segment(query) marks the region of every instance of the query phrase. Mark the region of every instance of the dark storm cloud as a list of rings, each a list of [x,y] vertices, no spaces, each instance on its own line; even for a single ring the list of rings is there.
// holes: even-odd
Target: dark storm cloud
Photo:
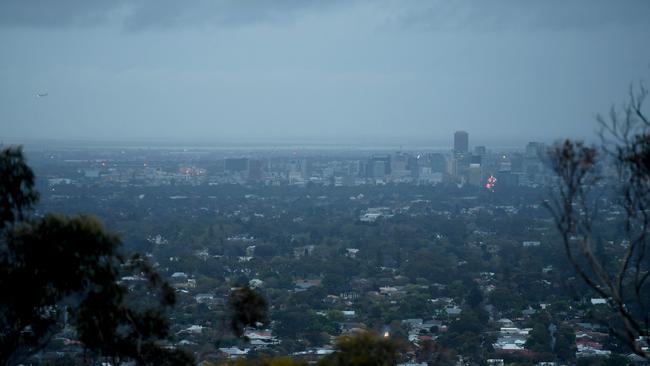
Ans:
[[[360,3],[382,9],[389,23],[396,23],[402,26],[436,30],[463,29],[497,30],[505,28],[529,28],[564,29],[589,28],[605,26],[621,26],[650,23],[650,0],[611,1],[607,0],[549,0],[537,1],[515,0],[475,1],[405,1],[335,0],[328,1],[304,0],[202,0],[189,1],[167,0],[142,0],[138,1],[120,0],[107,1],[99,0],[3,0],[0,4],[0,26],[57,27],[95,25],[113,21],[128,29],[136,30],[153,28],[236,25],[283,21],[321,10],[338,6],[345,11]]]
[[[243,1],[239,0],[221,0],[215,1],[205,0],[190,2],[183,2],[172,0],[165,0],[159,1],[149,0],[134,4],[130,2],[130,13],[125,19],[124,25],[130,29],[138,29],[167,27],[237,25],[267,22],[285,21],[308,11],[316,10],[335,5],[338,1],[323,2],[319,1],[291,0],[272,1],[258,0]]]
[[[175,0],[142,0],[138,1],[118,0],[113,1],[85,0],[60,0],[56,1],[40,0],[5,0],[0,3],[0,26],[59,27],[98,25],[113,21],[129,29],[164,28],[171,27],[232,25],[285,20],[310,10],[316,10],[336,5],[340,1],[280,0],[276,1],[256,0],[199,0],[186,2]]]
[[[15,0],[8,0],[0,2],[0,26],[9,26],[46,27],[57,27],[75,25],[89,25],[105,21],[109,14],[119,6],[119,2],[101,1],[67,0],[56,1],[42,0],[31,0],[27,1]]]
[[[393,21],[405,27],[434,30],[461,30],[472,29],[486,31],[493,31],[513,29],[535,29],[556,30],[589,29],[612,26],[650,25],[650,1],[644,0],[615,1],[605,0],[551,0],[535,1],[519,0],[467,1],[440,1],[420,3],[418,7],[408,9],[397,16]]]

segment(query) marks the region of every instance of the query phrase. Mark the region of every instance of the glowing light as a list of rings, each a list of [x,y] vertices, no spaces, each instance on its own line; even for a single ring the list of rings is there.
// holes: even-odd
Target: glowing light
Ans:
[[[487,179],[487,181],[485,185],[486,189],[493,190],[497,181],[497,180],[494,176],[490,175]]]
[[[388,338],[390,335],[391,334],[387,331],[385,331],[383,336],[385,337],[383,338]]]

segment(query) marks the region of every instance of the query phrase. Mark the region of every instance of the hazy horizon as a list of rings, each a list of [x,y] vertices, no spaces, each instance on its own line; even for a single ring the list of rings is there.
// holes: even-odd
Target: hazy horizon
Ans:
[[[101,139],[39,139],[27,138],[21,139],[7,138],[0,140],[0,145],[20,145],[30,148],[106,148],[111,149],[124,148],[131,149],[135,148],[186,149],[248,149],[253,150],[276,149],[291,149],[296,148],[310,150],[329,150],[344,149],[359,150],[410,150],[449,151],[453,149],[453,142],[452,138],[444,139],[430,139],[406,138],[402,140],[396,139],[338,140],[334,141],[310,139],[298,139],[276,140],[269,139],[249,140],[227,139],[216,140],[204,139],[125,139],[121,140]],[[505,140],[476,138],[470,134],[469,146],[471,150],[477,146],[484,146],[492,150],[523,150],[527,143],[535,141],[550,144],[558,141],[562,138],[545,140],[536,138]]]

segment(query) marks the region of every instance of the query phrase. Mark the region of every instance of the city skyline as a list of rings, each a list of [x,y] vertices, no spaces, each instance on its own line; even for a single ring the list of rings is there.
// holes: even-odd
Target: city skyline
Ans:
[[[650,0],[148,0],[0,0],[0,345],[0,365],[323,366],[475,366],[646,365],[650,360],[650,51]]]
[[[551,139],[540,139],[532,137],[516,139],[486,139],[463,130],[459,130],[446,137],[437,136],[433,138],[426,137],[398,139],[347,139],[343,138],[333,141],[311,139],[275,140],[266,139],[250,140],[174,139],[129,139],[121,140],[99,139],[36,139],[32,138],[22,139],[7,138],[0,140],[0,145],[21,144],[29,148],[54,147],[76,147],[85,148],[92,147],[115,148],[164,148],[187,149],[219,149],[226,150],[230,149],[245,150],[283,149],[326,150],[347,149],[351,150],[406,151],[426,150],[431,151],[454,152],[457,141],[456,134],[461,133],[466,134],[466,152],[471,152],[475,148],[503,150],[521,150],[523,146],[532,141],[544,143],[549,145],[561,141],[566,137]]]

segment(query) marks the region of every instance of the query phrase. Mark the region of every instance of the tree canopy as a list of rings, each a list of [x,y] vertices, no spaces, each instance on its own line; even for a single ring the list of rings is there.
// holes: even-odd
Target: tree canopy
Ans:
[[[0,320],[0,364],[9,365],[18,364],[45,346],[53,335],[67,325],[73,326],[78,338],[93,355],[100,358],[109,357],[115,360],[133,360],[140,364],[193,364],[193,357],[177,350],[169,350],[162,347],[169,334],[166,311],[175,301],[175,295],[170,286],[156,273],[145,259],[138,255],[127,257],[120,253],[121,241],[117,236],[107,232],[95,218],[83,215],[70,217],[62,215],[48,214],[40,218],[29,218],[29,213],[39,196],[34,188],[34,174],[26,162],[21,149],[9,147],[0,152]],[[121,279],[127,275],[137,279],[138,286],[127,287]]]

